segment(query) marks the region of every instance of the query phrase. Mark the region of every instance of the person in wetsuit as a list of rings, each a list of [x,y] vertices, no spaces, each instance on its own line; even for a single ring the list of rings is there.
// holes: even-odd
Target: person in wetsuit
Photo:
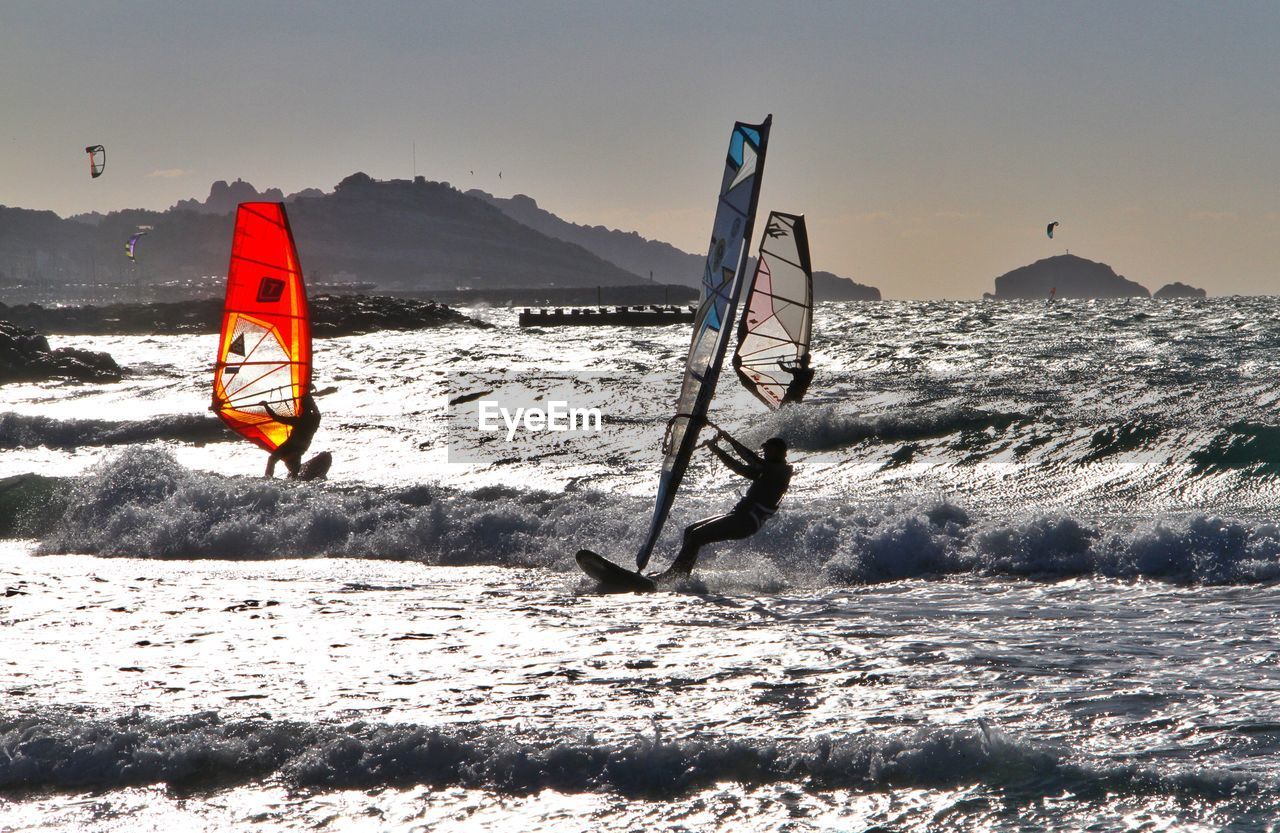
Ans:
[[[302,411],[298,416],[291,416],[275,412],[266,401],[258,403],[270,417],[281,423],[292,427],[289,437],[269,455],[265,476],[269,478],[274,476],[274,470],[277,462],[282,461],[288,470],[290,478],[297,478],[302,468],[302,457],[308,449],[320,423],[321,415],[312,394],[308,393],[301,399]]]
[[[778,367],[792,375],[782,400],[782,404],[797,403],[802,400],[812,381],[815,371],[810,366],[810,356],[806,353],[793,363],[789,363],[784,360],[778,360]]]
[[[688,575],[695,565],[700,549],[707,544],[746,538],[757,532],[768,518],[774,514],[789,486],[793,471],[786,458],[787,444],[781,437],[775,437],[763,442],[760,455],[718,428],[716,435],[704,444],[732,471],[752,481],[746,493],[729,513],[699,521],[685,528],[682,546],[672,565],[662,576]],[[716,445],[721,438],[729,444],[738,457]]]

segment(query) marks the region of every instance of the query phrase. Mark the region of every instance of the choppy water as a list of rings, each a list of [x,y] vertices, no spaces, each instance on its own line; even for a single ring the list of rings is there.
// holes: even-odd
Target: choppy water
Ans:
[[[321,340],[316,347],[317,384],[336,386],[314,447],[335,452],[329,485],[261,481],[262,452],[229,438],[205,413],[212,337],[51,339],[110,352],[133,373],[114,385],[25,385],[0,388],[0,476],[40,473],[7,489],[9,539],[0,553],[0,613],[0,827],[345,829],[1048,830],[1277,829],[1280,649],[1277,403],[1280,335],[1269,298],[1200,302],[826,304],[817,313],[814,400],[771,416],[727,378],[713,418],[746,440],[785,435],[800,469],[781,513],[751,542],[708,552],[694,582],[655,596],[597,597],[571,564],[580,545],[626,560],[647,526],[662,434],[688,340],[686,328],[519,331],[509,311],[477,312],[500,326]],[[569,436],[523,457],[444,419],[449,395],[499,386],[547,391],[565,386],[606,413],[602,434]],[[665,564],[682,524],[733,503],[737,482],[704,459],[692,469],[655,563]]]

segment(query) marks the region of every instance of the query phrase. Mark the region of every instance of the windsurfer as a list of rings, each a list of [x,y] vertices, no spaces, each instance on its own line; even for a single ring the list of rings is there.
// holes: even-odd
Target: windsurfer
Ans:
[[[699,521],[685,528],[681,550],[663,577],[689,574],[695,565],[700,549],[707,544],[746,538],[756,533],[776,511],[790,483],[794,468],[786,462],[787,446],[785,440],[777,436],[764,442],[759,455],[749,447],[717,428],[716,435],[704,444],[732,471],[752,481],[746,493],[729,513]],[[716,444],[722,439],[727,442],[736,456]]]
[[[258,403],[272,419],[292,427],[289,437],[271,453],[268,460],[265,476],[269,478],[274,476],[274,470],[277,462],[282,461],[288,470],[290,478],[297,478],[302,468],[302,458],[308,449],[320,423],[321,415],[312,394],[308,393],[301,400],[301,412],[296,416],[291,416],[274,411],[266,401]]]
[[[778,366],[787,373],[791,374],[791,378],[782,400],[782,404],[797,403],[801,401],[806,393],[812,381],[815,371],[810,366],[810,355],[806,352],[793,362],[788,362],[784,359],[778,360]]]

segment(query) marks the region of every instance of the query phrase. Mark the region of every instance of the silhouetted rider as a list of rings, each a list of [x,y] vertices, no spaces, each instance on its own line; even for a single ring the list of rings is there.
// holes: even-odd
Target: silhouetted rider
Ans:
[[[752,481],[746,493],[729,513],[699,521],[685,528],[682,547],[673,563],[663,575],[687,575],[695,565],[700,549],[710,543],[747,538],[757,532],[768,518],[775,513],[790,484],[794,468],[786,462],[787,444],[781,437],[770,438],[761,445],[761,455],[718,428],[716,435],[704,444],[732,471]],[[728,443],[737,457],[715,444],[722,439]]]
[[[806,352],[795,363],[780,359],[777,365],[783,370],[789,373],[792,377],[782,399],[782,404],[797,403],[801,401],[806,393],[812,381],[815,372],[810,366],[810,356]]]
[[[273,477],[276,463],[281,460],[288,470],[290,478],[297,478],[302,467],[302,458],[308,449],[320,424],[321,416],[312,394],[308,393],[301,400],[302,411],[299,415],[293,416],[277,413],[265,401],[258,403],[274,420],[292,427],[289,437],[269,455],[265,477]]]

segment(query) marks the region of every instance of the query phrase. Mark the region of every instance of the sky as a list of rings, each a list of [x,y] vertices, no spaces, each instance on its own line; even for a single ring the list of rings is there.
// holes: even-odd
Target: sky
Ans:
[[[213,180],[243,178],[260,189],[331,188],[355,170],[383,179],[411,177],[422,176],[506,196],[521,192],[568,221],[632,230],[694,252],[705,252],[732,122],[775,116],[759,207],[807,215],[814,266],[875,285],[889,298],[976,298],[1005,271],[1066,251],[1108,264],[1152,289],[1176,280],[1203,287],[1213,294],[1280,294],[1280,4],[1145,2],[637,2],[222,2],[208,3],[0,0],[0,204],[70,214],[133,208],[165,209],[180,199],[206,196]],[[91,181],[84,146],[107,146],[108,172]],[[1043,231],[1050,220],[1061,222],[1053,241]]]

